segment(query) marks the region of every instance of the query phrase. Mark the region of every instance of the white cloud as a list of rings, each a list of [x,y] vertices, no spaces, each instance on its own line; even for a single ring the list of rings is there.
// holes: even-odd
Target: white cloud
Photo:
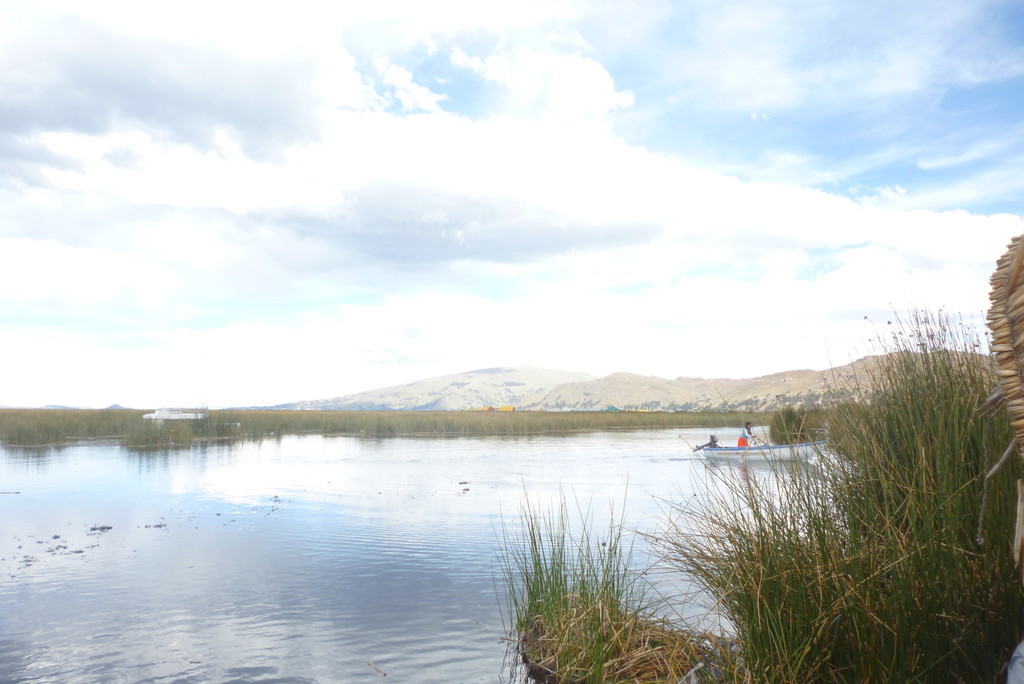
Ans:
[[[887,3],[831,4],[808,8],[804,3],[784,1],[776,2],[735,2],[725,6],[699,1],[679,11],[677,19],[688,25],[675,60],[666,69],[690,82],[694,96],[712,99],[715,105],[728,108],[770,111],[813,102],[826,107],[844,107],[846,103],[902,95],[917,95],[944,83],[976,83],[1020,73],[1024,65],[1019,52],[1009,55],[999,50],[998,43],[979,37],[991,34],[988,3],[962,3],[936,11],[931,3],[915,2],[896,8]],[[965,27],[977,27],[979,38],[971,40]],[[920,21],[926,12],[929,21]]]
[[[73,247],[50,240],[35,240],[27,238],[0,238],[0,310],[7,321],[28,319],[55,322],[65,319],[92,324],[122,323],[135,317],[159,314],[171,293],[177,288],[177,276],[173,271],[133,254],[127,254],[92,248]],[[113,315],[109,320],[102,320],[102,311]]]
[[[903,200],[907,195],[907,189],[898,185],[881,187],[872,189],[873,194],[869,195],[863,194],[858,194],[858,199],[862,204],[869,205],[890,205],[894,202]]]
[[[542,54],[523,47],[513,55],[502,54],[489,56],[485,59],[477,56],[470,56],[458,46],[454,46],[449,59],[454,66],[470,70],[485,79],[502,83],[519,103],[526,105],[541,101],[546,116],[561,120],[572,120],[582,117],[600,117],[611,111],[632,106],[634,102],[633,92],[616,90],[614,80],[601,64],[577,52],[567,55]]]
[[[401,103],[403,111],[418,111],[435,112],[440,111],[440,102],[448,98],[443,94],[432,93],[429,88],[415,83],[410,72],[391,63],[386,69],[383,76],[382,82],[393,87],[397,98]]]
[[[251,405],[332,396],[478,367],[524,363],[602,374],[620,370],[659,375],[741,376],[844,362],[863,354],[867,323],[896,309],[919,305],[977,314],[986,306],[987,279],[1010,237],[1024,232],[1021,217],[934,211],[978,191],[977,182],[923,187],[881,174],[855,200],[805,187],[901,162],[910,148],[869,147],[830,165],[819,146],[794,147],[772,136],[805,123],[789,109],[820,97],[837,110],[928,87],[950,64],[936,49],[952,25],[948,15],[919,30],[921,49],[909,55],[887,24],[870,47],[883,47],[880,61],[855,51],[833,52],[836,8],[744,3],[713,11],[697,6],[648,6],[634,18],[639,39],[600,25],[608,16],[573,3],[517,2],[497,6],[453,0],[440,3],[301,4],[295,8],[177,5],[173,11],[102,2],[86,13],[69,3],[48,4],[53,14],[21,17],[7,40],[24,52],[0,52],[0,83],[21,84],[4,65],[38,65],[44,78],[0,108],[0,355],[18,360],[6,375],[0,404]],[[711,170],[671,146],[705,105],[726,114],[716,132],[750,141],[759,167],[740,178]],[[935,148],[924,142],[910,156],[931,172],[989,162],[981,177],[1007,196],[1019,185],[1018,165],[996,144]],[[146,81],[125,85],[109,74],[140,79],[148,70],[108,67],[133,56],[173,77],[182,63],[212,66],[145,90]],[[86,41],[95,51],[39,51],[36,39],[56,15],[64,37]],[[649,101],[674,99],[680,109],[669,127],[650,118]],[[659,54],[660,21],[681,30],[676,50]],[[665,99],[651,97],[653,73],[677,80]],[[870,5],[849,30],[855,35],[883,7]],[[902,56],[909,64],[887,83],[883,71]],[[741,325],[757,336],[719,334]],[[624,53],[609,55],[608,42],[623,41]]]
[[[1005,131],[997,140],[987,139],[976,142],[967,147],[949,155],[940,157],[925,156],[918,160],[919,168],[928,171],[945,169],[1001,156],[1005,152],[1012,149],[1022,139],[1021,130],[1012,131]]]
[[[601,116],[615,109],[630,107],[634,102],[633,92],[625,91],[616,91],[613,80],[605,68],[595,61],[575,53],[561,60],[551,71],[551,76],[548,86],[548,106],[556,115],[571,118],[578,116]]]
[[[125,0],[97,0],[86,7],[68,0],[51,0],[45,7],[56,15],[75,14],[85,21],[101,24],[117,31],[152,40],[172,38],[176,41],[217,45],[234,53],[253,57],[282,56],[308,45],[337,38],[341,32],[355,28],[375,32],[383,48],[391,38],[403,45],[418,44],[432,35],[477,30],[495,33],[518,27],[528,27],[554,19],[569,19],[579,12],[572,1],[522,0],[498,4],[473,2],[469,0],[439,0],[428,5],[412,0],[383,0],[372,3],[326,3],[319,0],[297,0],[286,7],[270,3],[252,3],[230,0],[211,6],[198,0],[184,0],[172,6],[157,6],[146,8]]]

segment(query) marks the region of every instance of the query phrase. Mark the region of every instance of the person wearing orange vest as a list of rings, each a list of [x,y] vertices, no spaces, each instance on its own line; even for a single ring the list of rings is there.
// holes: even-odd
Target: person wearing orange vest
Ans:
[[[738,440],[737,447],[746,447],[750,446],[754,439],[752,431],[752,423],[748,421],[745,425]]]

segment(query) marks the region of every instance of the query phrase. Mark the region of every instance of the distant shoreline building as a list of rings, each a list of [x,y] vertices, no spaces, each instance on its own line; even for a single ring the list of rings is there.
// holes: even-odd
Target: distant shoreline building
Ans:
[[[153,413],[145,414],[141,417],[148,420],[198,420],[208,418],[208,410],[205,408],[159,408]]]

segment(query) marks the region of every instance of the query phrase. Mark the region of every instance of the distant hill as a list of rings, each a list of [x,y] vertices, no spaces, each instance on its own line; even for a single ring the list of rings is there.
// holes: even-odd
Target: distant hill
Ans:
[[[559,385],[541,397],[534,398],[524,405],[524,409],[564,409],[593,410],[613,406],[621,409],[702,411],[719,410],[769,411],[784,406],[815,406],[821,404],[827,394],[847,391],[865,377],[867,372],[876,362],[874,357],[866,357],[853,363],[825,371],[795,370],[747,379],[713,379],[680,377],[673,380],[625,373],[616,373],[596,380]]]
[[[546,369],[529,366],[489,368],[435,378],[334,398],[294,402],[264,408],[279,409],[348,410],[469,410],[505,406],[531,410],[597,410],[612,406],[629,410],[728,410],[769,411],[784,406],[811,406],[820,404],[829,392],[850,388],[874,366],[876,357],[866,357],[853,363],[825,371],[795,370],[747,379],[662,378],[619,372],[599,379],[583,373]]]
[[[519,408],[528,397],[542,394],[563,383],[592,380],[593,376],[582,373],[547,369],[530,366],[488,368],[416,381],[412,383],[327,399],[294,402],[267,408],[282,409],[354,410],[469,410],[510,405]]]

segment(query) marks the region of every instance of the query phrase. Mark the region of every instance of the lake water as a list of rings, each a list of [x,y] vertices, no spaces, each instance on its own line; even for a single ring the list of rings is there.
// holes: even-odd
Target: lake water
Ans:
[[[502,522],[518,533],[521,507],[527,499],[546,510],[563,494],[593,508],[600,527],[613,502],[629,526],[650,532],[664,519],[664,500],[679,501],[706,495],[707,471],[687,446],[705,442],[709,431],[675,429],[514,438],[360,438],[311,436],[144,452],[104,444],[47,449],[0,449],[0,624],[0,683],[173,682],[310,683],[398,681],[419,683],[508,682],[518,679],[507,661],[502,615],[504,600],[499,560]],[[683,605],[683,614],[703,609]]]

